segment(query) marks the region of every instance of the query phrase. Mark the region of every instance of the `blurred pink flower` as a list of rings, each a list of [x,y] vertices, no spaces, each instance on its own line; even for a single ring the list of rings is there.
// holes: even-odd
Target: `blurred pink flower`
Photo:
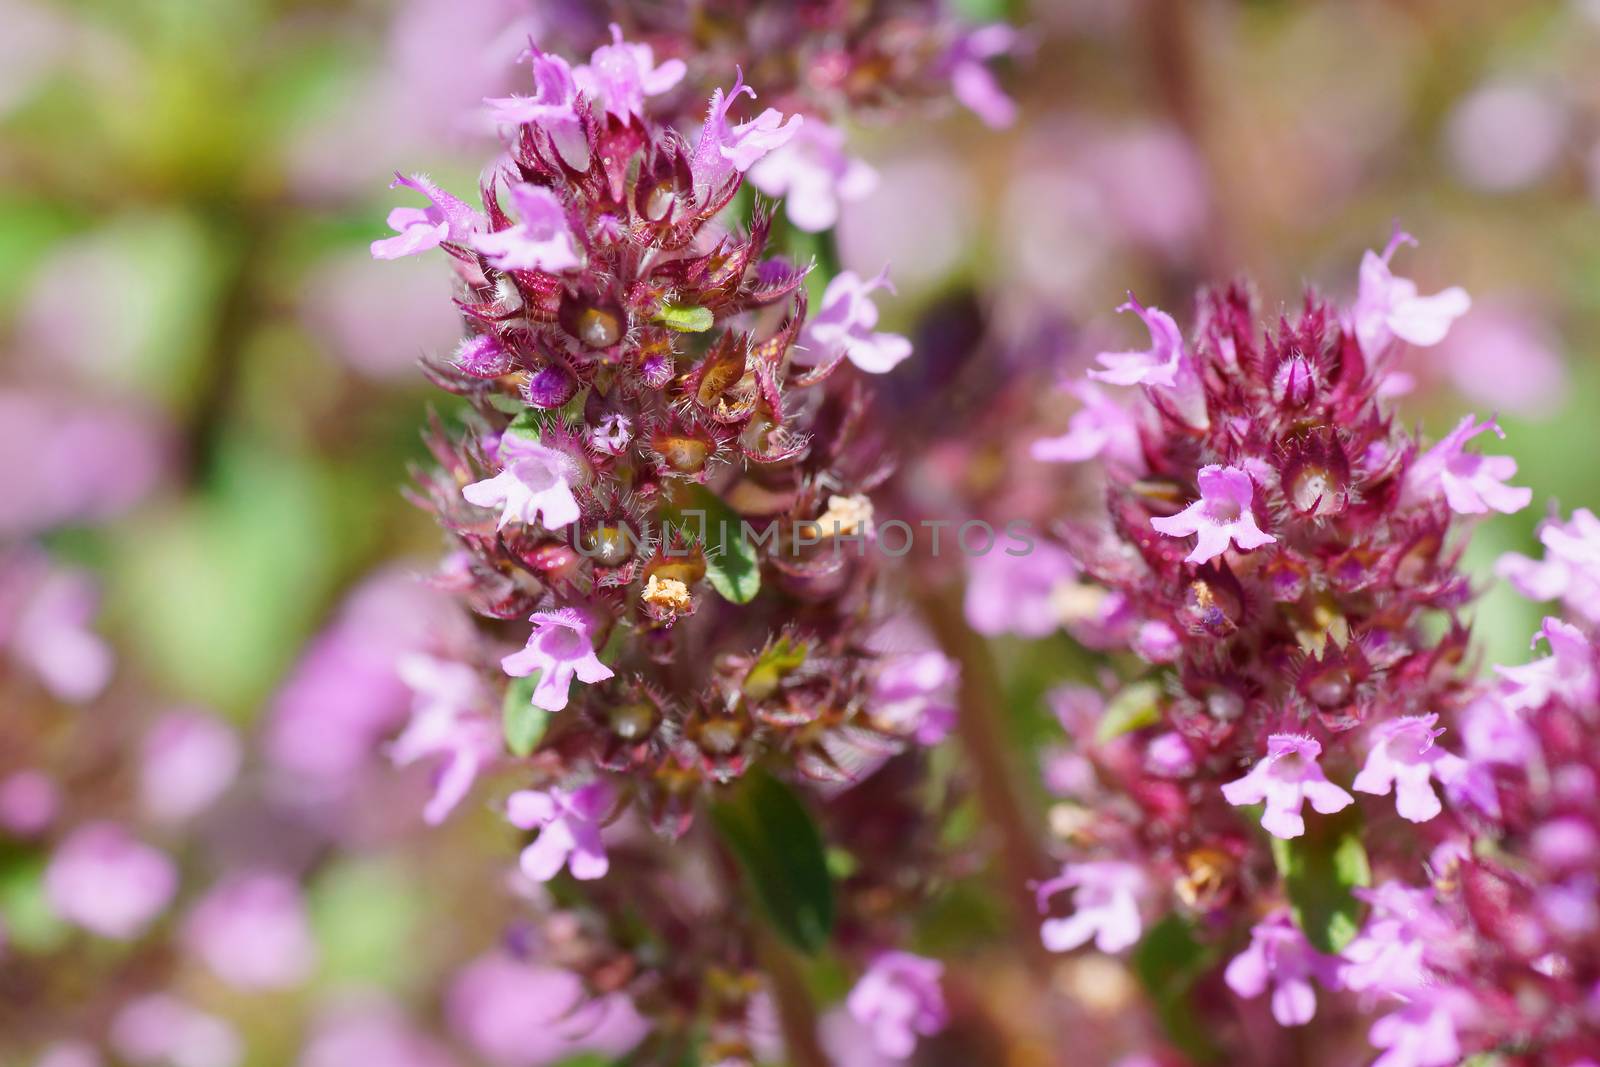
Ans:
[[[365,253],[341,253],[313,266],[302,289],[300,312],[311,332],[339,359],[361,374],[376,378],[414,379],[420,356],[449,350],[460,341],[460,316],[448,300],[438,299],[450,286],[448,266],[430,259],[412,259],[389,263],[376,263]]]
[[[96,1048],[86,1042],[76,1041],[70,1041],[53,1044],[46,1049],[32,1067],[103,1067],[105,1062]]]
[[[1462,98],[1453,109],[1446,123],[1446,142],[1458,176],[1469,186],[1486,192],[1505,193],[1531,186],[1549,174],[1560,159],[1568,138],[1568,116],[1557,94],[1533,83],[1506,81],[1481,86]]]
[[[942,740],[955,725],[956,710],[953,691],[959,676],[959,668],[955,662],[936,649],[884,656],[872,692],[872,714],[875,722],[898,734],[913,737],[919,744],[932,745]]]
[[[456,1067],[458,1063],[443,1044],[417,1029],[396,1006],[381,1001],[338,1005],[314,1024],[312,1035],[297,1060],[297,1067]]]
[[[572,73],[579,88],[598,103],[604,112],[626,120],[633,116],[643,116],[644,99],[670,91],[682,80],[688,69],[681,59],[673,58],[656,65],[651,45],[625,42],[620,25],[613,23],[609,26],[613,43],[595,49],[589,63],[575,68]]]
[[[1013,27],[1000,22],[968,29],[958,36],[944,61],[954,97],[992,128],[1004,128],[1014,124],[1017,112],[1016,104],[1002,89],[984,61],[1010,53],[1017,47],[1017,34]]]
[[[294,988],[309,979],[315,967],[318,953],[298,884],[287,876],[265,871],[232,874],[213,887],[190,912],[183,926],[184,945],[219,977],[237,989],[250,991]]]
[[[940,961],[901,951],[887,951],[876,956],[849,993],[845,1004],[850,1015],[866,1028],[877,1051],[891,1059],[906,1059],[913,1053],[920,1038],[940,1032],[949,1021],[940,981],[945,967]]]
[[[1083,405],[1070,418],[1067,432],[1059,437],[1035,439],[1031,447],[1032,458],[1046,462],[1082,462],[1098,458],[1121,467],[1137,470],[1143,468],[1143,456],[1137,423],[1131,412],[1090,382],[1074,381],[1065,386]]]
[[[177,889],[177,871],[168,856],[138,841],[119,825],[98,821],[77,828],[54,852],[45,871],[44,884],[50,907],[60,917],[104,937],[119,940],[135,939],[170,903]]]
[[[1315,1014],[1316,998],[1312,978],[1331,991],[1340,988],[1338,959],[1321,954],[1309,944],[1286,910],[1279,909],[1252,927],[1249,947],[1229,961],[1224,974],[1226,983],[1233,992],[1246,999],[1254,998],[1271,988],[1271,1011],[1281,1026],[1299,1026],[1309,1022]]]
[[[196,711],[171,712],[157,720],[144,737],[140,770],[140,792],[143,809],[151,818],[166,822],[182,822],[208,809],[231,785],[242,763],[242,749],[236,733],[214,715]]]
[[[32,838],[47,830],[59,813],[61,802],[60,791],[54,780],[42,771],[27,769],[17,771],[0,780],[0,832],[19,838]]]
[[[1107,860],[1066,864],[1058,876],[1037,886],[1038,909],[1045,912],[1050,896],[1071,888],[1074,912],[1067,917],[1046,919],[1040,927],[1044,947],[1053,952],[1071,951],[1093,939],[1098,949],[1106,953],[1117,953],[1137,942],[1143,931],[1139,900],[1149,886],[1147,876],[1139,867],[1127,862]]]
[[[1545,549],[1544,560],[1536,560],[1519,553],[1507,553],[1496,563],[1496,575],[1505,579],[1524,596],[1537,601],[1561,600],[1567,609],[1593,623],[1600,623],[1600,518],[1587,509],[1579,508],[1572,512],[1570,520],[1564,523],[1555,518],[1548,519],[1539,527],[1539,538]]]
[[[1433,352],[1433,364],[1447,374],[1453,386],[1464,396],[1492,408],[1529,417],[1548,416],[1560,407],[1565,397],[1567,378],[1560,341],[1540,318],[1503,306],[1476,306]]]
[[[440,824],[468,793],[482,767],[494,759],[501,750],[501,725],[492,712],[492,700],[480,672],[468,665],[417,653],[404,656],[398,662],[399,675],[415,695],[411,720],[390,748],[390,757],[401,767],[423,759],[442,757],[434,771],[435,790],[424,811],[424,820],[431,825]]]
[[[1471,299],[1463,288],[1451,287],[1431,296],[1419,296],[1416,284],[1409,279],[1395,276],[1390,269],[1391,257],[1402,244],[1417,244],[1412,236],[1397,229],[1382,254],[1366,251],[1360,267],[1358,295],[1351,312],[1355,332],[1363,352],[1372,360],[1382,355],[1394,339],[1424,347],[1441,343],[1454,321],[1467,313],[1471,306]]]
[[[99,594],[95,581],[85,572],[55,567],[40,551],[24,548],[0,554],[0,649],[31,673],[58,699],[81,704],[95,698],[110,681],[114,663],[111,647],[87,626],[98,610]]]
[[[233,1067],[244,1059],[244,1048],[238,1035],[228,1023],[170,995],[150,994],[128,1003],[112,1021],[110,1043],[121,1058],[138,1067]]]
[[[1029,553],[1014,555],[999,549],[968,560],[968,580],[964,603],[965,618],[975,631],[988,636],[1010,633],[1025,637],[1042,637],[1059,629],[1063,621],[1062,610],[1055,600],[1057,589],[1077,579],[1079,568],[1065,550],[1040,540]]]
[[[911,342],[903,336],[875,330],[880,315],[870,295],[879,288],[888,288],[891,292],[886,269],[866,283],[852,271],[841,271],[827,284],[819,307],[802,328],[796,362],[806,366],[827,364],[842,355],[863,372],[878,374],[888,372],[912,354]]]
[[[767,108],[754,119],[737,125],[729,125],[727,114],[739,96],[747,94],[755,100],[756,92],[744,83],[741,71],[732,89],[725,96],[720,88],[715,90],[709,105],[706,121],[694,149],[691,164],[697,191],[702,196],[712,196],[721,191],[732,173],[745,173],[764,156],[788,143],[796,134],[804,121],[801,115],[790,115],[786,122],[783,115],[774,108]]]
[[[540,1067],[588,1051],[608,1057],[622,1057],[636,1046],[649,1031],[649,1024],[641,1018],[628,997],[619,993],[589,998],[578,975],[557,968],[524,963],[503,952],[479,957],[456,976],[446,996],[446,1016],[454,1033],[493,1067]]]
[[[1101,352],[1096,357],[1102,369],[1091,369],[1086,373],[1092,379],[1116,385],[1140,385],[1174,387],[1185,355],[1184,340],[1172,316],[1155,307],[1146,308],[1130,295],[1130,299],[1116,309],[1120,312],[1134,311],[1141,319],[1151,334],[1152,343],[1150,349],[1139,351]]]
[[[1416,459],[1407,470],[1402,496],[1409,502],[1442,495],[1454,511],[1464,514],[1481,514],[1491,510],[1510,514],[1519,511],[1531,502],[1532,489],[1503,484],[1517,472],[1517,462],[1510,456],[1484,456],[1465,451],[1465,444],[1486,430],[1492,430],[1499,438],[1506,436],[1493,419],[1478,423],[1473,415],[1466,415],[1449,434]]]
[[[878,173],[865,162],[847,155],[844,149],[845,136],[842,130],[814,119],[806,122],[791,140],[755,164],[748,173],[749,180],[760,191],[770,196],[784,198],[787,217],[798,229],[816,234],[832,228],[838,220],[840,202],[858,200],[872,192],[878,184]]]
[[[1594,665],[1594,646],[1582,630],[1558,618],[1547,616],[1533,639],[1532,647],[1536,648],[1541,640],[1548,642],[1552,654],[1524,665],[1511,666],[1496,665],[1494,669],[1504,681],[1499,696],[1509,711],[1534,713],[1554,698],[1584,707],[1600,697],[1600,680]]]
[[[1465,761],[1436,745],[1435,741],[1445,730],[1436,727],[1439,715],[1432,713],[1418,716],[1405,716],[1382,723],[1373,729],[1367,761],[1351,785],[1354,790],[1380,796],[1394,792],[1397,812],[1411,822],[1428,822],[1442,811],[1442,805],[1429,781],[1435,777],[1444,785],[1455,783],[1466,769]]]

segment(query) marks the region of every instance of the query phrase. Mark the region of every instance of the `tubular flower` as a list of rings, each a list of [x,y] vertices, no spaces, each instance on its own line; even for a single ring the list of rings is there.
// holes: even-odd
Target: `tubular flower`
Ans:
[[[1419,296],[1416,284],[1409,279],[1395,276],[1390,269],[1390,261],[1401,244],[1417,244],[1412,236],[1397,229],[1382,254],[1366,251],[1360,267],[1358,298],[1351,314],[1356,335],[1364,353],[1375,360],[1394,338],[1417,346],[1432,346],[1442,341],[1454,320],[1465,314],[1472,307],[1468,294],[1459,287],[1450,287],[1430,297]]]
[[[1230,543],[1245,551],[1276,542],[1276,537],[1259,530],[1252,509],[1254,489],[1249,475],[1243,470],[1213,464],[1202,468],[1197,475],[1201,498],[1176,515],[1151,519],[1151,527],[1172,537],[1196,536],[1195,548],[1185,560],[1190,563],[1206,563],[1227,551]]]
[[[1311,737],[1284,734],[1268,737],[1267,754],[1246,776],[1222,786],[1222,792],[1229,804],[1240,805],[1266,802],[1261,825],[1278,838],[1293,838],[1305,833],[1305,824],[1300,808],[1307,800],[1318,813],[1334,814],[1354,802],[1349,793],[1328,781],[1317,763],[1322,746]]]

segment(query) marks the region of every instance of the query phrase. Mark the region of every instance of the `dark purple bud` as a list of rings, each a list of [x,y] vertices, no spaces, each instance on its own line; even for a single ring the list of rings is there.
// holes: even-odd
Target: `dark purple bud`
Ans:
[[[511,355],[493,334],[480,334],[465,338],[457,348],[454,359],[455,365],[463,372],[478,378],[488,379],[498,377],[508,372],[512,366]]]
[[[564,367],[555,363],[550,363],[532,374],[527,381],[526,398],[529,404],[535,407],[545,409],[559,408],[572,400],[577,391],[577,379]]]

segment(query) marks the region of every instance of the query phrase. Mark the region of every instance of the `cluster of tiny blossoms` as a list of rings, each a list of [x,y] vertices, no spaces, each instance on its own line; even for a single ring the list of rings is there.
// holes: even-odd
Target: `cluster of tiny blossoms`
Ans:
[[[580,66],[530,45],[533,93],[487,101],[506,151],[484,177],[480,210],[418,175],[395,180],[428,204],[394,209],[372,255],[386,260],[439,248],[453,264],[467,334],[451,359],[427,362],[429,379],[468,402],[464,429],[434,423],[426,436],[437,465],[418,474],[418,499],[454,540],[438,579],[483,618],[476,652],[408,657],[401,674],[417,696],[414,715],[392,750],[399,762],[430,761],[437,770],[429,821],[445,819],[485,768],[518,766],[527,786],[504,798],[505,820],[530,836],[519,868],[535,884],[563,874],[592,885],[589,910],[545,912],[541,957],[583,974],[597,995],[624,989],[657,1025],[655,1054],[667,1056],[686,1028],[707,1036],[706,1062],[745,1062],[760,1052],[764,990],[747,978],[755,961],[742,903],[701,888],[684,900],[686,851],[645,846],[634,813],[670,841],[690,833],[699,806],[760,762],[781,776],[852,787],[908,744],[935,742],[948,726],[953,666],[935,651],[893,647],[891,620],[880,611],[869,553],[840,546],[873,537],[871,489],[888,471],[868,428],[862,374],[885,373],[912,354],[908,340],[879,330],[874,296],[888,281],[840,271],[807,296],[812,267],[769,252],[776,221],[765,204],[738,195],[746,179],[786,200],[791,225],[824,231],[839,197],[859,191],[870,172],[785,153],[817,131],[836,154],[838,135],[810,117],[767,108],[738,121],[749,85],[714,90],[698,131],[687,133],[659,118],[652,101],[677,94],[689,68],[613,30],[613,38]],[[885,950],[895,938],[855,923],[866,968],[845,1018],[890,1060],[943,1022],[936,963]],[[544,943],[575,914],[612,916],[627,931]],[[665,942],[637,940],[639,918]],[[705,920],[682,930],[685,908]]]
[[[1250,294],[1238,287],[1203,293],[1191,338],[1165,312],[1128,301],[1152,335],[1148,350],[1100,354],[1066,434],[1035,444],[1041,460],[1101,460],[1108,480],[1106,521],[1063,529],[1068,554],[1052,580],[1051,609],[1086,644],[1131,650],[1154,669],[1106,702],[1095,689],[1066,688],[1056,709],[1074,744],[1047,765],[1048,784],[1067,800],[1056,823],[1080,855],[1038,891],[1047,948],[1129,950],[1163,916],[1230,961],[1220,975],[1238,1005],[1261,997],[1282,1027],[1302,1027],[1319,1014],[1317,989],[1339,994],[1328,1033],[1349,1033],[1352,1012],[1375,1017],[1368,1036],[1383,1067],[1432,1067],[1478,1051],[1529,1052],[1532,1062],[1575,1063],[1600,1048],[1593,802],[1593,651],[1582,633],[1554,619],[1544,627],[1556,655],[1529,667],[1503,669],[1505,684],[1486,690],[1470,678],[1464,609],[1472,593],[1457,565],[1471,517],[1525,508],[1532,493],[1509,484],[1515,461],[1468,448],[1496,424],[1469,417],[1429,447],[1397,425],[1384,400],[1400,346],[1437,344],[1470,303],[1459,288],[1425,296],[1390,263],[1408,237],[1398,232],[1384,252],[1365,255],[1356,302],[1342,311],[1315,297],[1262,333]],[[1555,597],[1594,581],[1596,524],[1583,512],[1568,526],[1546,527],[1547,562],[1511,558],[1502,566],[1536,596]],[[1255,1028],[1215,1019],[1209,1038],[1269,1061],[1291,1053]],[[1330,1038],[1330,1056],[1354,1055]],[[1130,399],[1106,387],[1138,387]]]

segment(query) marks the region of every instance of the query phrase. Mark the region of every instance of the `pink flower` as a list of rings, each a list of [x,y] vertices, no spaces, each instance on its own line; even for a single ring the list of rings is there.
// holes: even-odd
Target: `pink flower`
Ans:
[[[1447,954],[1456,928],[1436,907],[1432,890],[1414,888],[1392,880],[1371,889],[1357,888],[1353,892],[1369,905],[1370,911],[1361,933],[1341,952],[1346,964],[1341,973],[1345,986],[1353,991],[1404,994],[1427,982],[1426,958],[1431,948]]]
[[[411,720],[390,748],[390,757],[400,767],[425,759],[439,757],[433,794],[423,811],[428,825],[439,825],[467,794],[483,766],[493,760],[500,750],[501,728],[488,710],[491,701],[479,672],[468,665],[420,654],[402,656],[396,665],[401,679],[415,694]]]
[[[1419,346],[1433,346],[1444,339],[1452,322],[1466,313],[1472,305],[1468,294],[1460,287],[1452,287],[1430,297],[1419,296],[1414,281],[1392,275],[1389,264],[1393,254],[1402,243],[1417,244],[1410,235],[1397,230],[1381,256],[1370,251],[1365,253],[1359,272],[1359,293],[1352,312],[1355,333],[1362,349],[1369,357],[1378,357],[1394,338]]]
[[[519,434],[508,433],[502,437],[498,450],[503,469],[496,476],[462,487],[462,497],[478,507],[502,509],[498,524],[500,529],[513,522],[530,525],[537,521],[550,531],[560,529],[578,520],[581,513],[567,478],[574,464],[565,454]]]
[[[588,64],[577,67],[572,73],[578,87],[588,96],[600,103],[605,111],[626,121],[632,116],[643,116],[644,97],[660,95],[672,89],[681,81],[688,69],[681,59],[670,59],[657,66],[651,45],[625,42],[619,25],[612,23],[610,27],[613,43],[595,49]]]
[[[42,553],[24,549],[0,557],[0,649],[35,675],[50,693],[60,700],[83,704],[97,696],[108,683],[113,670],[113,654],[106,642],[88,628],[98,609],[99,595],[96,584],[86,572],[54,567]]]
[[[51,907],[59,916],[101,936],[118,940],[133,940],[171,901],[177,889],[177,871],[166,855],[134,839],[120,826],[107,822],[96,822],[79,827],[56,849],[45,872],[45,888]]]
[[[1299,1026],[1309,1022],[1315,1014],[1316,1000],[1312,978],[1328,989],[1339,989],[1338,961],[1315,950],[1295,924],[1286,910],[1278,910],[1252,927],[1250,946],[1228,963],[1223,978],[1232,991],[1243,998],[1255,998],[1271,987],[1271,1011],[1278,1024],[1285,1026]]]
[[[473,248],[484,254],[489,263],[500,270],[532,270],[550,272],[564,271],[580,266],[582,261],[564,207],[549,188],[523,183],[510,185],[509,193],[514,211],[520,222],[502,231],[473,233],[470,242]]]
[[[502,669],[511,677],[529,677],[536,671],[541,672],[532,695],[532,704],[550,711],[559,711],[566,707],[573,678],[592,685],[611,678],[614,672],[599,661],[594,651],[588,621],[576,610],[569,607],[552,611],[536,612],[529,620],[535,625],[526,647],[502,659]]]
[[[479,957],[456,976],[447,992],[445,1010],[450,1027],[473,1052],[494,1067],[541,1067],[591,1051],[607,1060],[623,1059],[651,1029],[625,994],[615,993],[590,998],[579,975],[558,968],[525,963],[504,952]]]
[[[424,175],[415,175],[410,178],[397,174],[391,188],[405,186],[423,194],[431,202],[427,209],[405,207],[395,208],[388,216],[387,223],[397,236],[371,242],[371,255],[378,259],[395,259],[419,253],[438,246],[445,241],[463,242],[485,223],[481,214],[464,202],[441,190]]]
[[[996,23],[970,29],[957,38],[945,60],[953,96],[992,128],[1000,129],[1012,125],[1016,117],[1016,105],[1004,92],[984,61],[1011,52],[1015,47],[1017,39],[1016,31],[1009,25]]]
[[[1600,521],[1590,509],[1574,509],[1569,521],[1564,523],[1551,519],[1540,525],[1539,538],[1546,551],[1544,560],[1540,561],[1514,552],[1502,556],[1496,565],[1496,574],[1505,579],[1525,597],[1542,601],[1560,599],[1569,610],[1595,623],[1600,623]]]
[[[139,1067],[233,1067],[243,1059],[244,1050],[238,1035],[228,1023],[170,995],[150,994],[130,1002],[118,1013],[111,1026],[110,1043],[122,1059]]]
[[[381,1001],[339,1007],[333,1014],[318,1021],[313,1034],[297,1061],[297,1067],[356,1067],[361,1064],[376,1067],[456,1067],[456,1061],[442,1045],[411,1024],[397,1007]]]
[[[744,85],[741,70],[733,88],[725,97],[720,88],[715,90],[709,104],[706,121],[696,145],[691,162],[697,193],[704,197],[717,195],[733,172],[743,174],[768,153],[780,148],[796,135],[803,122],[802,116],[792,115],[785,123],[783,114],[772,108],[765,109],[757,118],[735,126],[728,125],[727,114],[735,101],[742,93],[756,99],[754,90]]]
[[[143,808],[150,817],[163,822],[183,822],[208,809],[231,785],[242,763],[242,750],[237,734],[215,716],[201,712],[185,711],[168,713],[156,722],[145,736],[140,769],[140,794]]]
[[[876,331],[879,313],[869,294],[880,288],[892,289],[887,281],[887,268],[874,279],[864,283],[854,271],[842,271],[828,283],[817,311],[802,327],[799,346],[806,351],[795,359],[807,365],[827,364],[842,353],[859,369],[868,373],[886,373],[912,354],[909,339],[899,335]]]
[[[1066,387],[1083,405],[1070,418],[1067,432],[1059,437],[1038,439],[1030,446],[1033,459],[1049,462],[1080,462],[1103,457],[1106,462],[1131,469],[1142,469],[1143,459],[1137,421],[1127,408],[1109,398],[1102,390],[1089,382],[1073,382]]]
[[[188,949],[229,985],[245,991],[290,989],[308,980],[316,965],[317,949],[298,884],[289,878],[269,871],[233,874],[217,884],[195,907],[184,923],[183,940]]]
[[[1505,436],[1493,419],[1477,424],[1474,416],[1468,414],[1450,433],[1412,463],[1406,474],[1403,495],[1409,502],[1432,498],[1442,492],[1450,507],[1460,514],[1481,514],[1491,510],[1511,514],[1530,504],[1532,492],[1529,488],[1508,486],[1503,483],[1517,472],[1517,462],[1510,456],[1482,456],[1464,451],[1465,444],[1486,429],[1492,429],[1501,439]]]
[[[31,838],[45,831],[55,819],[60,810],[61,798],[59,787],[49,776],[38,770],[19,770],[0,780],[0,832],[20,838]]]
[[[1225,467],[1213,464],[1200,469],[1197,479],[1201,497],[1177,515],[1151,518],[1151,526],[1159,532],[1174,537],[1197,535],[1196,546],[1185,560],[1191,563],[1204,563],[1224,553],[1231,543],[1246,551],[1276,542],[1276,538],[1259,530],[1252,509],[1254,485],[1249,474],[1237,467]]]
[[[973,558],[968,563],[968,581],[964,601],[964,611],[967,622],[976,631],[987,636],[1010,633],[1025,637],[1041,637],[1056,631],[1064,620],[1056,600],[1057,591],[1078,578],[1079,568],[1066,551],[1042,540],[1027,554],[1011,556],[1006,550],[995,550]]]
[[[1437,713],[1418,716],[1406,716],[1385,722],[1376,727],[1366,763],[1352,784],[1352,789],[1375,795],[1386,795],[1394,788],[1397,812],[1410,822],[1426,822],[1440,813],[1442,805],[1429,780],[1436,777],[1445,785],[1456,782],[1467,767],[1464,760],[1435,746],[1435,739],[1445,731],[1436,727]]]
[[[1037,891],[1039,910],[1045,912],[1049,898],[1064,889],[1072,888],[1074,912],[1070,917],[1046,919],[1040,928],[1043,945],[1051,951],[1062,952],[1078,948],[1093,938],[1100,952],[1114,953],[1132,946],[1143,933],[1138,898],[1147,890],[1147,877],[1139,867],[1123,861],[1092,861],[1065,865],[1060,875],[1039,885]]]
[[[1532,647],[1536,647],[1541,639],[1548,641],[1552,655],[1521,666],[1495,666],[1495,671],[1506,681],[1500,697],[1511,711],[1536,711],[1555,697],[1582,708],[1596,700],[1598,681],[1594,661],[1595,651],[1587,637],[1577,628],[1554,617],[1547,617],[1533,639]]]
[[[907,1059],[915,1049],[919,1036],[935,1035],[947,1025],[948,1017],[940,982],[945,967],[941,962],[902,951],[888,951],[877,956],[854,986],[846,1000],[846,1007],[852,1017],[865,1027],[878,1052],[892,1059]]]
[[[544,791],[526,790],[513,793],[507,800],[507,820],[521,830],[540,830],[538,838],[521,852],[520,865],[523,873],[536,882],[548,882],[566,866],[577,880],[592,880],[604,877],[610,867],[601,835],[601,820],[609,813],[614,801],[614,792],[607,782],[597,781],[571,791],[556,787]]]
[[[105,1062],[95,1047],[85,1042],[75,1041],[54,1043],[47,1048],[32,1067],[104,1067]]]
[[[1120,312],[1134,311],[1143,320],[1151,335],[1153,345],[1145,351],[1101,352],[1096,357],[1103,369],[1088,371],[1089,378],[1110,384],[1176,387],[1185,352],[1182,336],[1173,318],[1156,307],[1146,308],[1130,295],[1129,300],[1116,309]]]
[[[1457,1034],[1457,1011],[1471,1011],[1470,1003],[1462,1003],[1465,998],[1448,988],[1417,989],[1412,999],[1391,1013],[1377,1020],[1369,1029],[1368,1039],[1374,1046],[1386,1050],[1373,1062],[1372,1067],[1450,1067],[1460,1062],[1462,1052]]]
[[[873,719],[894,732],[913,737],[919,744],[932,745],[942,740],[954,726],[956,712],[951,692],[960,673],[957,664],[939,651],[926,650],[886,658],[875,680],[871,705]]]
[[[1308,800],[1316,812],[1331,815],[1348,806],[1354,799],[1348,792],[1328,781],[1318,762],[1322,750],[1320,743],[1309,736],[1281,733],[1268,736],[1266,757],[1255,764],[1245,776],[1223,785],[1222,792],[1228,803],[1237,806],[1266,802],[1260,825],[1276,837],[1287,839],[1300,836],[1306,831],[1301,808]]]
[[[842,130],[814,120],[804,123],[788,143],[773,151],[750,169],[748,176],[753,185],[768,196],[784,197],[787,217],[800,230],[815,233],[831,229],[838,220],[840,202],[859,200],[871,193],[878,185],[878,173],[867,164],[846,154],[843,149],[845,136]]]
[[[485,99],[492,120],[499,125],[534,125],[549,134],[565,161],[576,169],[587,170],[589,150],[577,109],[579,91],[574,71],[562,57],[531,48],[528,54],[536,92],[531,96],[515,96]]]

